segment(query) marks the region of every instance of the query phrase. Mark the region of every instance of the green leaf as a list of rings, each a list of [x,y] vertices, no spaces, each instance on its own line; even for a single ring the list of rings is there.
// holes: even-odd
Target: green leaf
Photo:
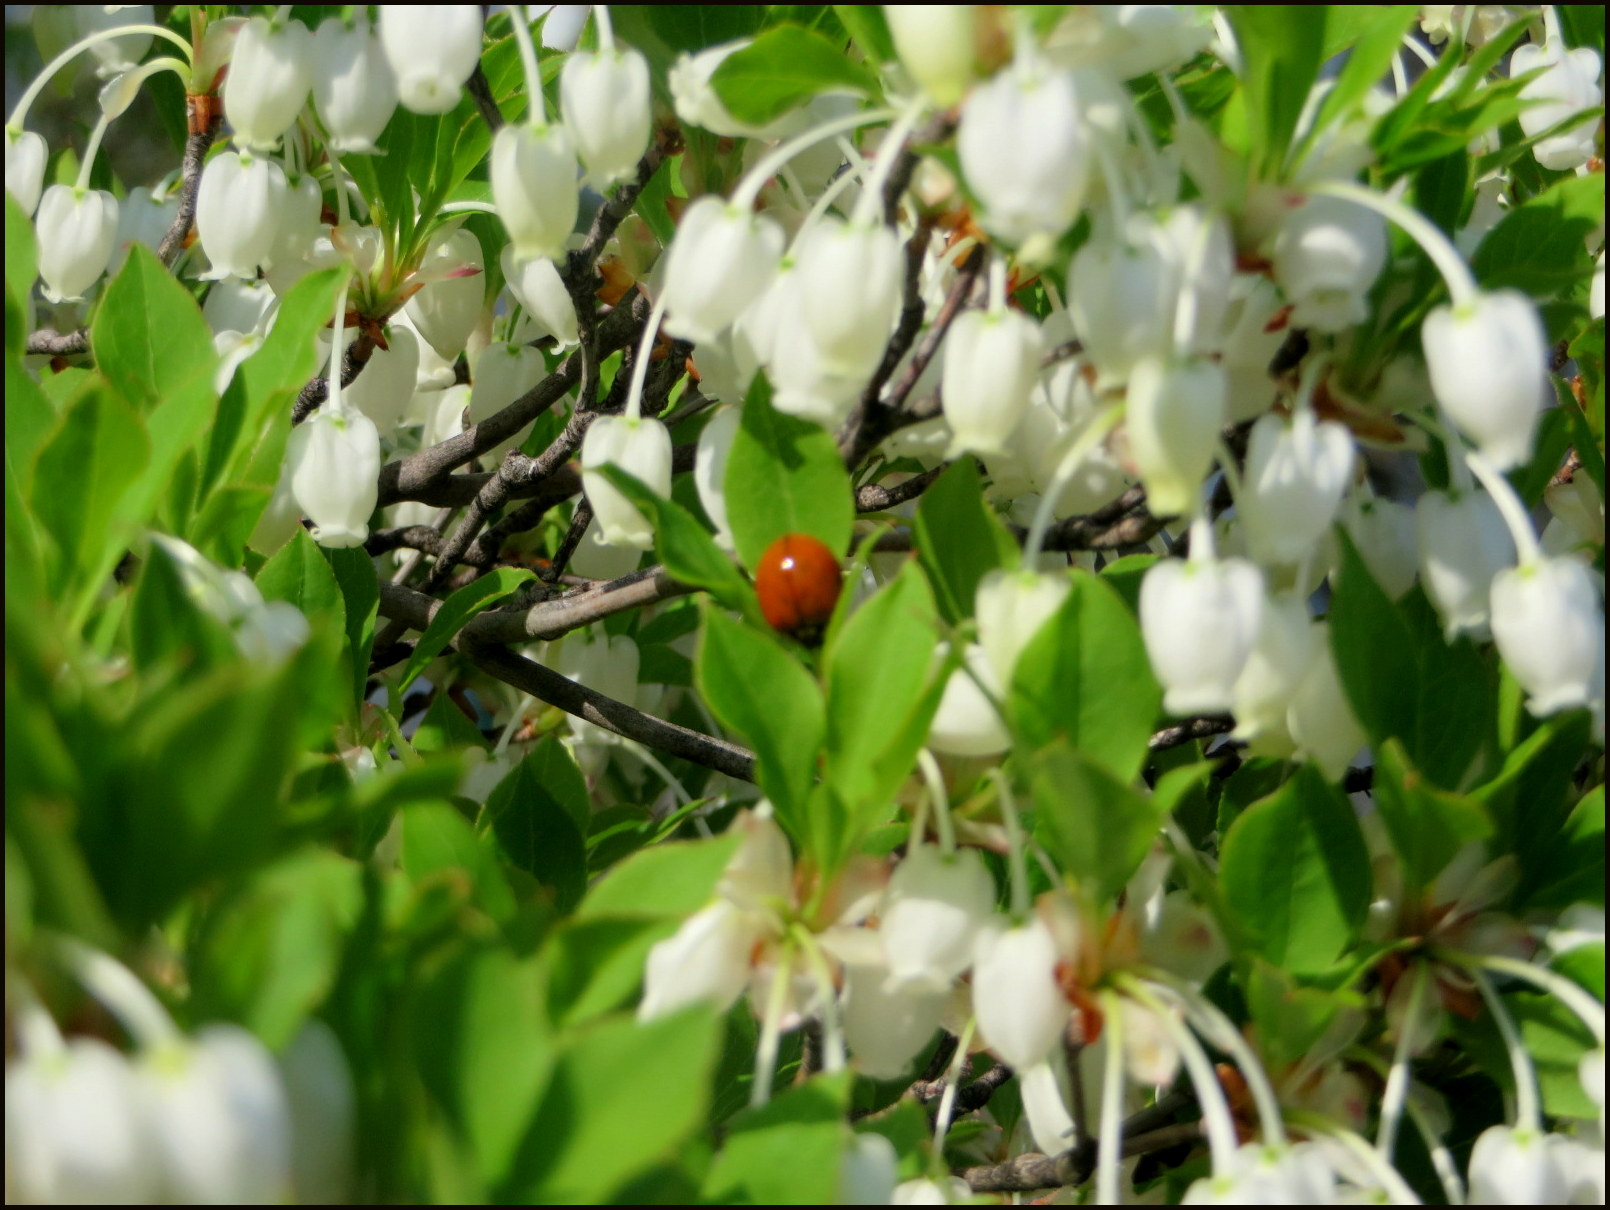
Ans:
[[[519,568],[497,568],[488,574],[453,592],[435,613],[408,660],[397,693],[402,693],[448,645],[470,619],[509,595],[521,585],[535,578],[534,572]]]
[[[91,343],[97,366],[116,383],[123,395],[141,411],[149,411],[172,390],[201,376],[210,376],[218,363],[210,331],[194,298],[168,272],[148,247],[134,242],[120,272],[108,283],[91,330]]]
[[[5,196],[5,257],[4,280],[18,310],[17,320],[26,320],[23,311],[37,278],[37,250],[33,222],[8,191]],[[6,342],[7,351],[21,355],[27,333],[23,323],[14,324],[8,308]]]
[[[872,60],[879,63],[890,63],[898,58],[886,19],[879,5],[856,4],[852,5],[834,5],[833,8],[856,45]]]
[[[805,667],[770,634],[731,620],[718,610],[707,608],[696,668],[698,689],[720,722],[743,736],[755,751],[757,780],[777,808],[781,822],[797,837],[803,836],[804,809],[824,736],[824,709],[822,692]]]
[[[965,457],[950,466],[919,497],[915,529],[916,550],[932,584],[940,612],[947,621],[955,624],[972,616],[977,585],[989,571],[1015,565],[1019,558],[1016,544],[984,501],[977,465],[971,457]]]
[[[738,847],[740,832],[731,831],[709,840],[666,843],[635,852],[605,874],[583,900],[576,913],[577,919],[619,916],[680,920],[707,905],[725,868]]]
[[[176,563],[163,546],[152,542],[144,561],[140,579],[131,598],[129,617],[130,644],[135,665],[145,675],[167,670],[164,665],[200,675],[239,661],[241,656],[227,626],[201,610],[191,598]]]
[[[1343,1010],[1357,1012],[1365,1007],[1363,998],[1355,993],[1301,985],[1284,971],[1254,956],[1249,963],[1244,985],[1247,1007],[1258,1029],[1258,1041],[1263,1056],[1271,1067],[1282,1068],[1298,1063],[1324,1037],[1327,1030]]]
[[[837,554],[848,549],[854,518],[854,495],[833,437],[819,426],[772,409],[769,390],[760,378],[743,408],[741,426],[731,445],[724,482],[726,503],[736,549],[745,566],[753,573],[768,546],[785,534],[804,533],[816,537]]]
[[[1374,745],[1398,736],[1408,759],[1433,785],[1457,789],[1488,739],[1495,718],[1496,680],[1490,663],[1465,638],[1446,643],[1436,616],[1419,587],[1395,604],[1375,582],[1345,531],[1336,531],[1341,558],[1330,611],[1330,637],[1339,675],[1355,714]]]
[[[1229,5],[1223,9],[1234,31],[1243,61],[1242,77],[1252,138],[1252,159],[1266,177],[1278,176],[1305,100],[1324,60],[1325,30],[1331,6]]]
[[[335,634],[345,633],[346,622],[344,599],[339,582],[318,546],[305,530],[299,528],[292,538],[258,573],[255,582],[266,600],[286,601],[300,609],[312,624],[324,623]]]
[[[740,121],[763,125],[826,91],[847,91],[872,96],[878,91],[876,79],[861,65],[848,58],[843,49],[817,34],[789,24],[766,30],[749,45],[724,58],[711,77],[711,85],[727,110]]]
[[[548,1016],[559,1028],[568,1028],[633,1005],[639,997],[644,980],[648,954],[654,945],[677,931],[677,920],[640,917],[601,916],[566,920],[545,940],[542,951],[545,1005]]]
[[[1539,295],[1552,295],[1593,274],[1595,260],[1586,250],[1585,241],[1603,222],[1605,210],[1605,182],[1601,173],[1565,178],[1538,196],[1508,210],[1483,239],[1472,260],[1472,268],[1484,288],[1508,287]]]
[[[19,356],[8,352],[5,359],[5,473],[20,496],[27,497],[31,490],[35,457],[57,422],[57,413],[37,382],[23,365]]]
[[[1166,812],[1166,805],[1154,796],[1143,795],[1115,778],[1109,769],[1066,741],[1055,741],[1035,756],[1031,768],[1031,787],[1036,813],[1036,834],[1064,871],[1098,904],[1108,903],[1121,891],[1154,841]]]
[[[1357,41],[1320,105],[1310,133],[1303,141],[1303,148],[1311,147],[1316,138],[1335,121],[1346,117],[1390,71],[1392,62],[1400,52],[1402,38],[1418,15],[1418,5],[1389,5],[1374,9],[1368,26]],[[1333,17],[1356,6],[1329,6],[1329,15]],[[1337,52],[1329,49],[1327,56]]]
[[[362,703],[368,681],[368,665],[372,651],[379,600],[378,577],[373,559],[360,547],[333,549],[321,548],[324,557],[329,564],[339,586],[344,605],[345,630],[353,667],[355,701]]]
[[[1369,854],[1350,802],[1311,765],[1303,765],[1281,790],[1243,811],[1222,841],[1220,874],[1226,906],[1249,948],[1281,969],[1296,974],[1323,972],[1345,953],[1363,921],[1373,889]]]
[[[1493,826],[1477,801],[1428,786],[1406,758],[1400,741],[1391,738],[1376,750],[1374,793],[1378,812],[1403,866],[1406,895],[1413,897],[1425,890],[1465,843],[1489,836]]]
[[[1605,813],[1604,786],[1595,787],[1577,803],[1560,830],[1538,847],[1538,860],[1526,868],[1517,898],[1531,910],[1562,910],[1576,903],[1591,903],[1603,906],[1605,892]]]
[[[1067,600],[1021,653],[1014,674],[1010,703],[1019,741],[1031,750],[1063,738],[1122,782],[1132,781],[1146,758],[1148,741],[1161,706],[1161,689],[1152,673],[1137,623],[1118,595],[1102,578],[1075,572]]]
[[[554,1065],[548,1087],[526,1131],[509,1181],[496,1191],[494,1200],[542,1203],[599,1203],[634,1175],[670,1157],[703,1124],[709,1100],[708,1081],[718,1055],[719,1021],[708,1009],[698,1008],[641,1024],[632,1017],[606,1019],[589,1028],[564,1047]]]
[[[490,829],[498,851],[509,863],[531,875],[554,893],[557,909],[567,913],[579,902],[586,888],[587,856],[583,835],[565,805],[548,789],[542,778],[542,769],[549,757],[535,753],[520,762],[489,794],[478,828],[484,833]]]
[[[702,1199],[711,1204],[741,1205],[836,1204],[841,1200],[839,1189],[843,1152],[851,1137],[844,1122],[851,1080],[848,1072],[814,1078],[802,1085],[783,1092],[765,1106],[740,1114],[731,1120],[729,1135],[707,1174]]]
[[[516,907],[513,893],[493,851],[479,842],[470,823],[453,807],[439,803],[424,803],[412,806],[401,813],[401,862],[403,871],[416,884],[434,877],[467,886],[473,902],[495,921],[506,922],[513,917]]]
[[[475,723],[464,714],[445,691],[436,693],[412,737],[412,746],[421,754],[445,752],[467,748],[487,752],[488,744]]]

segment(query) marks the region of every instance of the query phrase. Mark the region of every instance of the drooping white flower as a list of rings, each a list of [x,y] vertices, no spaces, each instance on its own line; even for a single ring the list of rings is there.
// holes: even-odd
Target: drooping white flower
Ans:
[[[554,262],[544,257],[516,258],[512,245],[505,245],[500,258],[506,282],[515,299],[543,332],[554,337],[561,347],[573,346],[578,340],[578,322],[573,303]]]
[[[1309,1143],[1280,1147],[1250,1142],[1238,1149],[1228,1170],[1195,1181],[1182,1200],[1183,1205],[1324,1205],[1336,1202],[1335,1173],[1316,1145]]]
[[[1368,315],[1367,295],[1386,263],[1388,247],[1385,219],[1351,201],[1325,196],[1311,196],[1286,212],[1271,248],[1275,279],[1293,307],[1292,323],[1333,333],[1362,322]]]
[[[636,50],[618,49],[596,53],[576,52],[568,58],[562,70],[560,82],[561,113],[591,182],[601,189],[632,176],[649,142],[651,123],[649,67],[646,58]]]
[[[1318,421],[1311,408],[1298,407],[1289,424],[1270,414],[1255,422],[1249,438],[1242,493],[1237,502],[1250,553],[1261,562],[1292,565],[1302,559],[1329,528],[1351,483],[1356,451],[1351,433],[1342,423]]]
[[[543,374],[544,362],[540,351],[527,345],[507,342],[494,342],[485,348],[476,360],[469,411],[471,422],[478,424],[510,405],[535,384]]]
[[[1469,1170],[1471,1203],[1491,1205],[1558,1205],[1566,1202],[1569,1190],[1566,1174],[1556,1155],[1556,1137],[1533,1129],[1498,1125],[1489,1128],[1478,1137],[1471,1153]]]
[[[874,1079],[892,1079],[905,1073],[913,1059],[940,1026],[948,998],[945,992],[923,985],[908,985],[892,980],[887,965],[846,961],[843,1008],[845,1039],[859,1071]]]
[[[315,108],[330,137],[330,145],[341,153],[365,153],[375,151],[375,143],[398,105],[397,80],[375,30],[364,20],[357,20],[350,26],[338,17],[326,17],[316,31],[313,48],[314,67],[312,89]]]
[[[1288,710],[1316,650],[1316,635],[1305,599],[1300,592],[1278,594],[1265,601],[1256,641],[1232,692],[1231,711],[1236,720],[1235,739],[1262,742],[1264,747],[1278,747],[1286,732]]]
[[[973,982],[973,1008],[983,1040],[1008,1065],[1023,1072],[1046,1057],[1061,1036],[1069,1016],[1069,1006],[1055,979],[1060,953],[1053,933],[1037,914],[1019,927],[984,931],[976,943]]]
[[[266,158],[228,151],[211,158],[203,170],[197,194],[196,217],[197,237],[212,266],[204,279],[215,280],[231,277],[253,279],[273,252],[290,191],[284,172],[278,164]]]
[[[1601,106],[1604,96],[1598,81],[1601,65],[1599,54],[1589,46],[1569,50],[1556,38],[1551,38],[1543,45],[1529,44],[1518,47],[1511,56],[1510,73],[1513,78],[1540,69],[1543,73],[1522,87],[1521,100],[1530,104],[1519,113],[1520,124],[1527,137],[1534,138],[1578,113]],[[1554,171],[1574,169],[1588,162],[1595,152],[1595,132],[1600,120],[1590,115],[1571,127],[1536,142],[1532,151],[1539,165]]]
[[[975,88],[964,103],[957,134],[957,151],[966,181],[983,206],[982,223],[989,230],[1020,247],[1020,253],[1030,261],[1042,258],[1079,215],[1088,180],[1088,138],[1081,122],[1079,98],[1072,75],[1025,54],[1010,67]]]
[[[119,208],[114,195],[102,190],[79,189],[66,185],[53,185],[44,192],[34,220],[38,252],[37,266],[46,297],[54,303],[79,298],[100,279],[110,260],[116,242]]]
[[[669,497],[671,489],[671,439],[666,425],[652,418],[633,419],[623,416],[604,416],[593,422],[583,441],[581,460],[584,490],[598,520],[603,540],[608,544],[629,546],[644,550],[652,548],[655,536],[652,524],[630,501],[598,472],[601,467],[614,466],[633,475],[660,496]]]
[[[759,296],[774,276],[783,250],[783,231],[771,219],[745,212],[716,197],[708,195],[693,202],[684,213],[667,256],[663,291],[667,309],[665,331],[698,344],[711,340]]]
[[[1500,653],[1511,672],[1528,693],[1527,710],[1538,716],[1589,705],[1595,695],[1595,677],[1601,677],[1604,659],[1604,614],[1593,572],[1580,558],[1566,557],[1536,559],[1496,574],[1491,585],[1491,628]]]
[[[148,4],[138,5],[74,5],[69,8],[75,16],[81,37],[106,30],[134,25],[149,25],[154,23],[154,7]],[[95,43],[90,49],[98,64],[97,73],[104,77],[114,76],[138,65],[152,45],[153,35],[147,32],[131,33]]]
[[[161,196],[159,191],[137,188],[130,191],[120,203],[118,228],[112,257],[108,267],[108,273],[115,276],[125,262],[132,246],[137,243],[155,251],[170,226],[178,208],[177,196]]]
[[[1448,638],[1464,632],[1479,641],[1489,635],[1489,592],[1494,576],[1515,563],[1516,554],[1513,540],[1494,501],[1484,492],[1470,491],[1458,494],[1427,492],[1417,504],[1416,513],[1421,582],[1442,619]]]
[[[431,238],[419,270],[428,282],[406,304],[405,313],[422,336],[445,360],[452,361],[463,351],[480,318],[486,287],[481,271],[484,265],[481,245],[473,232],[463,227],[439,230]]]
[[[836,1200],[838,1205],[890,1205],[898,1179],[899,1159],[892,1143],[884,1136],[871,1131],[857,1132],[843,1154]]]
[[[1226,379],[1222,364],[1203,360],[1167,361],[1149,356],[1134,364],[1127,391],[1126,422],[1130,451],[1148,495],[1148,507],[1155,516],[1187,514],[1200,495],[1202,482],[1211,466],[1215,444],[1227,416]]]
[[[17,201],[26,215],[32,216],[40,200],[48,152],[48,148],[42,136],[34,132],[13,129],[8,127],[5,132],[5,188]]]
[[[1097,370],[1097,385],[1103,387],[1124,383],[1136,363],[1144,358],[1166,358],[1172,349],[1175,305],[1174,272],[1164,242],[1156,237],[1155,225],[1148,218],[1135,223],[1140,239],[1092,239],[1076,253],[1069,271],[1068,309],[1087,357]]]
[[[1139,609],[1143,637],[1152,668],[1165,689],[1164,706],[1168,712],[1179,717],[1230,710],[1234,701],[1234,686],[1245,667],[1257,637],[1263,609],[1263,576],[1255,564],[1237,558],[1193,560],[1165,560],[1151,566],[1142,582]]]
[[[1368,496],[1359,491],[1349,498],[1342,511],[1342,522],[1371,575],[1393,600],[1401,598],[1413,585],[1418,575],[1418,548],[1415,532],[1414,508],[1394,500]]]
[[[865,378],[877,367],[900,310],[904,253],[895,231],[880,224],[844,222],[830,216],[820,219],[807,233],[797,258],[804,319],[823,365],[829,373]],[[854,289],[845,289],[847,282],[855,282]]]
[[[462,89],[477,64],[481,52],[483,16],[479,5],[380,5],[378,29],[381,43],[396,79],[400,103],[413,112],[426,115],[447,113],[458,103]]]
[[[221,92],[226,115],[234,130],[236,143],[246,150],[265,152],[271,150],[297,117],[307,99],[312,84],[314,40],[308,27],[292,19],[278,25],[262,16],[250,18],[236,35],[230,66]]]
[[[992,664],[981,646],[971,643],[964,652],[965,666],[954,669],[950,675],[930,727],[928,745],[936,751],[957,756],[984,756],[1003,752],[1010,746],[1011,736],[986,691],[998,701],[1002,696],[1002,687],[996,678]]]
[[[390,438],[394,433],[414,393],[420,358],[420,341],[414,330],[395,322],[387,328],[387,349],[375,348],[359,375],[342,390],[344,400],[370,418],[383,438]]]
[[[291,1176],[298,1204],[344,1205],[353,1195],[354,1139],[356,1096],[349,1064],[332,1028],[313,1017],[304,1023],[279,1057],[278,1065],[285,1090],[291,1128]],[[368,755],[372,769],[373,757],[366,748],[357,750]]]
[[[1351,759],[1367,741],[1368,737],[1354,715],[1342,684],[1328,637],[1328,623],[1315,623],[1313,652],[1288,709],[1287,727],[1297,747],[1298,756],[1311,758],[1329,780],[1335,781],[1344,775]]]
[[[966,311],[955,319],[945,341],[943,359],[943,412],[952,432],[951,457],[969,451],[986,456],[1004,454],[1006,444],[1029,407],[1030,397],[1038,379],[1041,344],[1039,329],[1030,317],[1008,308],[988,311]]]
[[[1071,591],[1073,582],[1065,574],[1047,574],[1026,570],[1018,572],[995,570],[984,575],[976,589],[974,614],[978,627],[980,644],[988,656],[999,683],[1004,687],[1010,687],[1019,656],[1061,606]]]
[[[883,5],[884,15],[902,63],[932,101],[942,108],[951,106],[961,99],[973,79],[977,39],[977,7],[969,4],[935,4],[913,5]]]
[[[1456,307],[1435,307],[1424,320],[1422,339],[1432,386],[1443,409],[1496,467],[1506,470],[1523,464],[1530,458],[1538,416],[1549,394],[1546,377],[1547,341],[1537,307],[1528,297],[1512,289],[1482,293]]]
[[[359,546],[368,538],[368,521],[376,506],[381,458],[379,433],[373,421],[356,410],[333,411],[322,407],[293,431],[285,450],[293,496],[305,515],[315,523],[312,535],[320,545],[335,548]]]
[[[733,543],[725,501],[724,487],[727,458],[741,422],[741,413],[737,407],[727,406],[717,410],[701,431],[695,454],[694,479],[701,505],[716,528],[716,540],[724,549],[733,549]]]
[[[576,152],[570,134],[562,124],[538,126],[507,124],[494,135],[489,171],[493,197],[499,216],[509,234],[517,257],[560,258],[575,226],[579,202]]]
[[[976,937],[991,917],[996,896],[994,881],[976,850],[964,849],[948,856],[930,844],[914,846],[890,878],[879,930],[888,958],[889,982],[904,988],[943,992],[972,964]]]

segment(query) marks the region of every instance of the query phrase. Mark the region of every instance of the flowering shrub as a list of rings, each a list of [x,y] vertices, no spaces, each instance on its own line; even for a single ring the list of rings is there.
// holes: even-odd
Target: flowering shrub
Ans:
[[[1602,8],[1464,6],[558,6],[366,6],[37,6],[40,65],[6,123],[7,1195],[11,1201],[939,1202],[1035,1193],[1077,1202],[1604,1202],[1604,521]],[[144,90],[173,129],[169,177],[120,180],[104,153]],[[29,122],[46,89],[93,69],[98,110],[86,138],[48,142]]]

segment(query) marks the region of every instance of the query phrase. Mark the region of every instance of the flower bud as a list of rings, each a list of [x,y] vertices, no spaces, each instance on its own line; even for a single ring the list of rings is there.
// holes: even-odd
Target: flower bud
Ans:
[[[856,1060],[857,1070],[874,1079],[892,1079],[905,1074],[912,1060],[939,1028],[947,1001],[946,992],[905,985],[893,980],[883,964],[846,961],[844,967],[845,987],[843,1005],[845,1039]]]
[[[1001,700],[1002,690],[989,659],[981,646],[972,643],[964,651],[965,667],[957,667],[951,672],[930,727],[928,745],[936,751],[955,756],[990,756],[1006,751],[1011,746],[1011,737],[990,697]]]
[[[805,322],[827,372],[865,379],[877,368],[900,311],[902,293],[903,251],[894,230],[881,225],[862,225],[824,216],[808,231],[798,258]]]
[[[977,35],[976,7],[969,4],[883,5],[883,12],[902,63],[936,106],[947,108],[960,100],[973,80]]]
[[[222,91],[225,113],[235,132],[235,142],[246,150],[270,151],[281,136],[294,123],[308,96],[312,81],[313,37],[308,27],[292,19],[277,27],[266,17],[253,17],[239,30]]]
[[[1297,756],[1311,758],[1329,780],[1336,781],[1344,775],[1351,760],[1366,743],[1368,738],[1353,712],[1341,683],[1329,639],[1328,623],[1314,623],[1314,651],[1288,710],[1287,727],[1297,746]]]
[[[1361,322],[1368,316],[1367,295],[1385,265],[1388,249],[1385,219],[1351,201],[1325,196],[1309,197],[1287,212],[1275,237],[1272,255],[1275,278],[1293,307],[1291,319],[1294,325],[1334,333]]]
[[[470,336],[479,322],[485,293],[481,244],[471,230],[459,227],[440,230],[432,236],[420,269],[427,282],[406,304],[405,313],[428,343],[446,360],[451,361],[464,351]]]
[[[315,108],[330,137],[330,145],[338,152],[366,153],[376,151],[375,142],[388,123],[398,103],[397,80],[376,33],[366,20],[360,19],[350,26],[333,15],[320,24],[314,37],[312,90]]]
[[[1518,47],[1511,56],[1510,75],[1514,78],[1542,68],[1542,73],[1522,87],[1519,98],[1528,105],[1519,112],[1518,120],[1527,138],[1535,138],[1580,112],[1596,109],[1604,100],[1598,81],[1601,64],[1598,52],[1587,46],[1568,50],[1555,38],[1543,45],[1529,44]],[[1601,119],[1591,115],[1571,127],[1539,140],[1533,147],[1533,154],[1540,166],[1553,171],[1571,170],[1586,164],[1595,153],[1595,133]]]
[[[447,113],[458,104],[462,88],[480,60],[483,26],[482,9],[477,5],[380,5],[378,29],[381,44],[395,76],[400,102],[413,113],[428,115]]]
[[[393,435],[414,392],[420,357],[420,340],[412,330],[401,324],[391,324],[387,330],[387,349],[376,348],[359,374],[343,391],[343,399],[349,405],[356,408],[373,421],[380,435],[388,439]]]
[[[44,283],[44,294],[52,303],[78,299],[99,280],[108,265],[115,246],[120,208],[112,194],[99,190],[80,190],[60,183],[45,190],[35,218],[39,274]]]
[[[573,302],[554,262],[544,257],[516,258],[512,245],[505,245],[500,259],[508,288],[526,312],[544,332],[554,337],[562,347],[578,344],[578,322]]]
[[[1043,256],[1078,216],[1087,184],[1088,143],[1073,76],[1022,56],[1013,65],[974,89],[963,106],[957,137],[957,151],[966,181],[983,205],[982,225],[1017,246],[1032,260]]]
[[[1576,557],[1542,558],[1498,573],[1491,584],[1491,629],[1504,663],[1528,694],[1527,709],[1537,717],[1589,705],[1595,694],[1595,680],[1602,676],[1604,656],[1604,614],[1592,571]]]
[[[889,959],[888,981],[893,985],[942,993],[971,965],[977,932],[991,919],[996,898],[994,881],[977,851],[968,848],[947,856],[931,845],[918,845],[909,852],[890,878],[879,930]]]
[[[197,237],[212,266],[204,279],[215,280],[233,276],[252,279],[273,251],[290,190],[282,168],[268,159],[229,151],[213,157],[203,169],[197,195],[196,222]]]
[[[1266,599],[1254,647],[1233,688],[1231,710],[1237,723],[1233,738],[1245,741],[1266,740],[1260,747],[1273,753],[1284,746],[1288,710],[1315,651],[1315,632],[1305,598],[1300,592],[1282,594]]]
[[[1068,575],[992,570],[983,577],[975,592],[975,614],[980,642],[1001,685],[1009,690],[1020,653],[1058,611],[1073,587]]]
[[[633,176],[648,145],[651,131],[650,78],[647,60],[637,50],[616,50],[612,52],[573,53],[561,71],[560,92],[562,117],[591,182],[600,189]]]
[[[669,334],[700,344],[713,339],[761,294],[776,273],[783,249],[783,231],[773,220],[742,211],[717,197],[708,195],[693,202],[684,213],[667,257],[663,290],[667,311],[664,327]]]
[[[972,987],[974,1011],[983,1040],[1002,1061],[1019,1071],[1026,1071],[1047,1056],[1061,1035],[1069,1016],[1069,1006],[1054,977],[1061,956],[1052,932],[1037,915],[1021,927],[987,931],[976,942]]]
[[[669,497],[671,490],[671,441],[668,429],[660,421],[650,418],[633,419],[623,416],[603,416],[591,424],[583,441],[581,460],[584,490],[598,520],[604,542],[647,550],[654,545],[653,525],[624,495],[597,472],[604,466],[616,466],[637,478],[659,496]]]
[[[315,523],[311,535],[323,546],[337,548],[360,546],[368,537],[368,520],[376,507],[381,456],[378,429],[369,418],[356,411],[333,412],[322,408],[292,432],[285,455],[291,472],[291,491],[302,512]]]
[[[700,433],[695,454],[694,479],[701,505],[715,527],[717,544],[730,551],[734,546],[724,496],[724,483],[728,455],[741,422],[741,411],[736,406],[726,406],[717,410]]]
[[[1263,608],[1263,576],[1255,564],[1234,558],[1221,561],[1167,560],[1152,565],[1142,581],[1139,609],[1143,637],[1152,668],[1165,689],[1164,706],[1171,715],[1182,716],[1223,712],[1232,708],[1235,686],[1249,659],[1260,627]]]
[[[5,188],[16,200],[26,215],[32,216],[39,203],[49,149],[42,136],[33,132],[13,129],[8,127],[5,132]]]
[[[1499,470],[1523,465],[1531,455],[1538,415],[1549,395],[1545,374],[1548,346],[1540,316],[1533,301],[1515,290],[1484,292],[1457,307],[1439,306],[1426,315],[1421,336],[1433,390],[1445,412]]]
[[[1427,595],[1443,620],[1448,639],[1464,632],[1479,641],[1489,636],[1489,590],[1495,575],[1515,563],[1515,546],[1496,505],[1486,493],[1475,491],[1458,494],[1427,492],[1418,502],[1416,514],[1421,580]]]
[[[1170,361],[1147,357],[1135,364],[1127,390],[1126,429],[1133,461],[1147,490],[1149,511],[1160,517],[1190,512],[1212,463],[1214,447],[1227,416],[1226,379],[1222,365],[1202,360]]]
[[[1249,551],[1260,563],[1289,565],[1299,562],[1329,529],[1351,480],[1356,450],[1350,431],[1338,422],[1319,422],[1306,406],[1296,411],[1289,424],[1271,414],[1255,422],[1249,440],[1242,493],[1236,504],[1244,525]]]
[[[499,216],[508,232],[517,257],[561,258],[576,222],[579,199],[576,155],[570,134],[561,124],[543,126],[505,125],[494,136],[489,169],[492,193]]]
[[[953,434],[949,457],[969,451],[988,457],[1005,453],[1006,444],[1029,407],[1030,396],[1038,380],[1041,344],[1039,327],[1027,315],[1008,309],[988,312],[966,311],[955,319],[945,341],[943,360],[943,412]]]

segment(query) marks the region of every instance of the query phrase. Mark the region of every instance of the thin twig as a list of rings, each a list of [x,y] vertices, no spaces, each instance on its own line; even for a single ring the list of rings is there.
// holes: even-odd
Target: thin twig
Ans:
[[[1153,752],[1167,750],[1195,740],[1226,734],[1235,728],[1235,720],[1226,716],[1211,716],[1192,719],[1160,730],[1151,736],[1148,747]]]
[[[157,247],[156,254],[164,265],[171,267],[184,247],[194,223],[200,180],[207,153],[221,126],[222,115],[209,107],[208,112],[210,119],[202,130],[194,130],[188,135],[182,161],[178,208],[174,218]],[[195,104],[195,99],[187,98],[187,106]]]

